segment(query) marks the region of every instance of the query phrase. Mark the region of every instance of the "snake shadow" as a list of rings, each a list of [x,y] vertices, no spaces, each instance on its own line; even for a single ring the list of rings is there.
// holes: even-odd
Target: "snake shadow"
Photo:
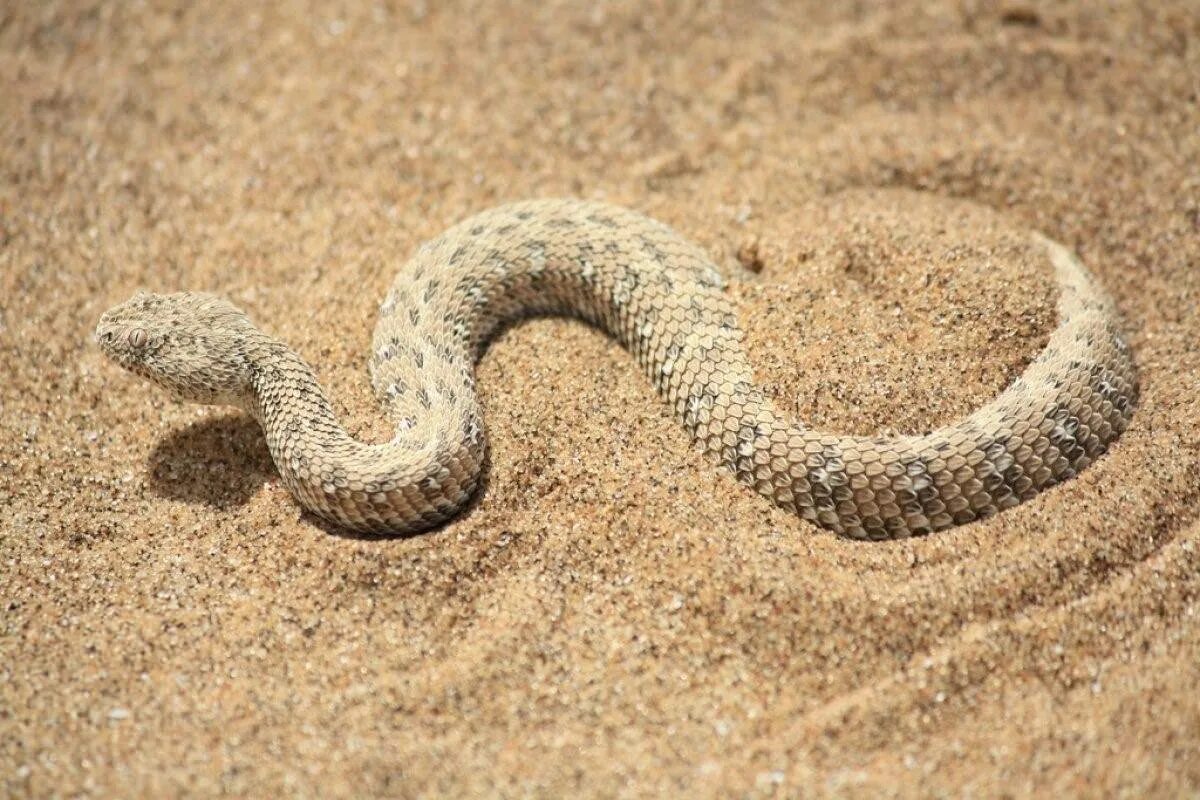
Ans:
[[[268,481],[279,477],[259,424],[247,415],[232,415],[201,420],[171,432],[156,444],[148,460],[149,474],[148,487],[159,497],[226,510],[244,506]],[[403,538],[436,533],[451,523],[463,520],[474,514],[488,489],[491,472],[491,455],[485,452],[478,487],[466,506],[450,519],[418,533],[377,534],[349,531],[306,511],[302,519],[329,534],[343,538],[369,541]]]
[[[241,416],[226,416],[204,419],[170,433],[155,446],[149,458],[149,486],[154,493],[161,497],[223,509],[239,507],[247,503],[262,486],[277,474],[259,426],[252,418]]]

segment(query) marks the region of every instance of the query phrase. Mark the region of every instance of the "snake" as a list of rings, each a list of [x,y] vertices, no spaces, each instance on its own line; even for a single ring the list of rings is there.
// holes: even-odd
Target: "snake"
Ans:
[[[666,225],[630,209],[578,199],[545,199],[511,203],[472,216],[419,246],[394,280],[381,303],[369,358],[373,392],[395,426],[389,441],[366,444],[347,433],[310,365],[288,345],[264,332],[231,302],[205,292],[139,293],[102,314],[94,335],[99,347],[117,364],[187,402],[235,406],[257,419],[282,483],[304,509],[337,526],[369,535],[414,533],[441,525],[462,512],[479,489],[488,448],[475,374],[476,361],[500,327],[534,314],[578,317],[612,335],[633,355],[697,445],[741,483],[801,518],[845,537],[879,540],[926,534],[989,517],[1078,474],[1102,455],[1128,426],[1137,399],[1138,375],[1113,302],[1071,250],[1038,233],[1029,234],[1046,252],[1057,283],[1057,323],[1040,352],[1002,392],[972,413],[921,435],[859,436],[817,431],[779,411],[755,378],[726,280],[705,251]]]

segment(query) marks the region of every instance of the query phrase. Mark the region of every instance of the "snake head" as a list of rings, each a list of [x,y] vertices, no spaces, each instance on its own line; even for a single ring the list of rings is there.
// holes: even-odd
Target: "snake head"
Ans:
[[[224,404],[245,407],[251,392],[252,359],[256,346],[264,338],[242,311],[227,301],[211,295],[190,292],[163,295],[140,292],[129,300],[108,310],[102,315],[95,332],[95,340],[106,355],[122,367],[153,382],[181,400],[207,404]]]

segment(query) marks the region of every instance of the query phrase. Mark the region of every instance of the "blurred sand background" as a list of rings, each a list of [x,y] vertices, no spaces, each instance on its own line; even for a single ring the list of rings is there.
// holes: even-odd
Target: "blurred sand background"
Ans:
[[[1081,794],[1181,796],[1200,792],[1200,314],[1200,24],[1194,3],[772,2],[307,3],[9,3],[0,12],[0,794],[19,796],[307,795],[770,796]],[[1087,474],[995,519],[917,540],[871,545],[840,540],[769,506],[698,455],[628,355],[599,333],[573,321],[536,320],[501,335],[478,368],[493,456],[486,488],[469,515],[428,536],[378,541],[350,539],[304,518],[279,483],[256,425],[233,410],[181,406],[106,362],[89,338],[99,313],[138,289],[220,291],[313,362],[354,433],[379,440],[390,432],[370,397],[365,358],[379,297],[414,246],[470,213],[507,200],[569,194],[623,203],[665,220],[707,247],[730,274],[760,379],[812,425],[858,432],[923,430],[984,403],[1020,371],[1055,324],[1053,282],[1025,232],[1035,228],[1072,246],[1118,299],[1141,370],[1142,397],[1130,431]]]

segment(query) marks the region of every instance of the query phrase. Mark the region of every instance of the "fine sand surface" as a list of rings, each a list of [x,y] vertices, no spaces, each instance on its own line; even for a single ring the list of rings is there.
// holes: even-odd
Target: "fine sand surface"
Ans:
[[[0,19],[0,795],[563,796],[1189,795],[1200,791],[1200,25],[1194,3],[593,3],[388,2],[372,4],[110,3],[4,2]],[[379,298],[414,246],[472,212],[507,200],[563,195],[608,199],[657,216],[707,247],[730,276],[757,373],[779,402],[816,426],[862,433],[923,431],[986,402],[1021,371],[1056,323],[1050,267],[1025,237],[1034,228],[1072,246],[1116,297],[1140,368],[1142,394],[1130,430],[1086,474],[990,520],[916,540],[874,544],[842,540],[772,507],[698,455],[629,355],[600,333],[574,321],[535,320],[502,334],[478,367],[492,455],[486,488],[468,514],[438,531],[406,539],[351,539],[302,515],[280,484],[257,426],[237,411],[183,406],[105,361],[89,337],[100,313],[140,288],[224,293],[313,362],[353,432],[378,441],[390,433],[369,391],[365,356]]]

